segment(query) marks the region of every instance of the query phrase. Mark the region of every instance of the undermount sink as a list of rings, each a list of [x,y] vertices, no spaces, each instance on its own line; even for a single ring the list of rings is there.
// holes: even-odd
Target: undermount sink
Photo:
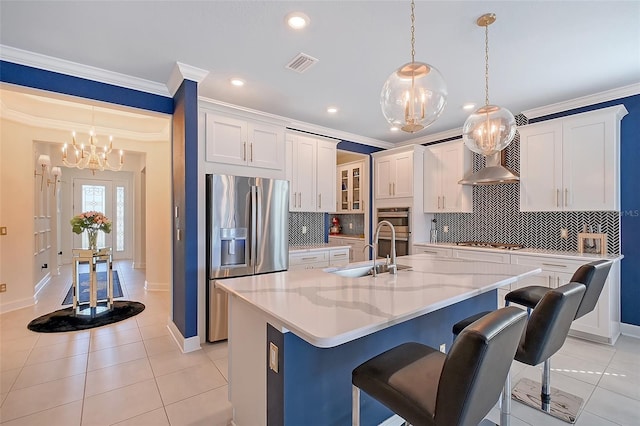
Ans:
[[[361,264],[356,266],[350,266],[348,265],[342,268],[330,268],[323,271],[331,273],[344,277],[353,278],[364,277],[362,276],[372,275],[372,268],[373,268],[371,264],[363,265]],[[389,272],[389,265],[383,264],[376,264],[376,273],[380,274]],[[397,267],[397,271],[412,268],[409,266],[398,264]]]

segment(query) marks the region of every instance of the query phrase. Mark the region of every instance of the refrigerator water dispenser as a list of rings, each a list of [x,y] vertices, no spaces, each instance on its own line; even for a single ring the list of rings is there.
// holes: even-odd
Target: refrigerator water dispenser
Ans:
[[[229,266],[246,265],[246,250],[247,228],[220,228],[221,252],[221,266]]]

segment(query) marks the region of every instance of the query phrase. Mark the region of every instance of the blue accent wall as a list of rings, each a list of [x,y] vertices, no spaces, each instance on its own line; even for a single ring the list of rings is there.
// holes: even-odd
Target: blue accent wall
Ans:
[[[621,263],[621,321],[628,324],[640,326],[640,310],[638,306],[640,302],[640,193],[637,186],[640,181],[640,95],[627,97],[529,120],[532,123],[617,105],[624,104],[629,113],[622,119],[621,126],[620,159],[621,187],[621,253],[625,256]]]
[[[0,81],[7,83],[69,95],[137,108],[169,114],[173,114],[173,98],[143,92],[136,90],[50,71],[4,61],[0,61]]]
[[[173,203],[179,214],[173,217],[173,321],[185,339],[197,335],[198,301],[198,251],[198,173],[198,112],[197,83],[186,79],[175,94],[174,100],[172,158],[173,178]],[[178,229],[182,238],[177,238]]]

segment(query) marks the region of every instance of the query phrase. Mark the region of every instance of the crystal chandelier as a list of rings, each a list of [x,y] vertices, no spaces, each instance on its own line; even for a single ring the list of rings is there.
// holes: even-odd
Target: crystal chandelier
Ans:
[[[403,65],[391,74],[383,86],[380,101],[383,114],[390,124],[401,129],[406,132],[414,133],[422,130],[434,122],[442,113],[446,104],[447,90],[443,77],[436,68],[426,63],[415,61],[415,5],[413,0],[411,4],[411,62]]]
[[[112,165],[109,161],[109,156],[113,150],[112,143],[112,136],[109,137],[109,144],[101,148],[97,147],[97,138],[93,129],[89,133],[89,144],[86,148],[84,144],[78,145],[76,141],[76,133],[72,131],[72,150],[74,154],[74,161],[70,160],[67,155],[68,147],[65,143],[62,150],[63,154],[63,164],[68,167],[74,167],[79,169],[83,169],[87,168],[91,170],[94,175],[97,170],[102,171],[106,170],[117,171],[121,170],[123,166],[124,157],[122,149],[119,152],[119,161],[117,165]]]
[[[488,27],[497,19],[494,13],[488,13],[478,18],[477,25],[485,27],[485,105],[477,110],[468,117],[463,126],[463,140],[466,146],[472,151],[482,155],[487,156],[494,154],[502,150],[508,146],[514,138],[516,131],[516,123],[513,114],[507,109],[489,103],[489,54]]]

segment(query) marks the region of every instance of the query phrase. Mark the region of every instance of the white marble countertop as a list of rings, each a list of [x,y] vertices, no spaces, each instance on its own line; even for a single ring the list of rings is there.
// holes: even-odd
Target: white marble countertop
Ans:
[[[348,245],[342,245],[338,246],[334,245],[331,245],[327,243],[321,244],[306,245],[292,246],[289,247],[289,254],[298,253],[308,253],[316,251],[325,251],[331,249],[347,249],[351,247]]]
[[[234,297],[242,299],[259,309],[275,321],[273,325],[291,331],[312,345],[319,347],[333,347],[483,293],[514,282],[520,278],[540,273],[541,269],[528,266],[482,262],[445,258],[436,258],[423,254],[398,257],[398,264],[410,266],[411,270],[400,270],[397,275],[385,273],[375,277],[346,278],[320,270],[299,270],[228,279],[217,281],[216,285]]]
[[[613,254],[602,255],[593,253],[582,253],[567,251],[550,250],[546,249],[526,248],[515,250],[503,250],[492,248],[481,247],[459,246],[454,243],[441,243],[415,242],[413,245],[428,247],[450,248],[464,250],[470,250],[507,253],[513,255],[553,256],[554,257],[572,260],[597,260],[602,259],[615,260],[619,260],[623,258],[623,255]]]
[[[351,239],[355,240],[364,241],[364,236],[362,236],[351,234],[330,234],[328,239],[334,238],[347,239]]]

